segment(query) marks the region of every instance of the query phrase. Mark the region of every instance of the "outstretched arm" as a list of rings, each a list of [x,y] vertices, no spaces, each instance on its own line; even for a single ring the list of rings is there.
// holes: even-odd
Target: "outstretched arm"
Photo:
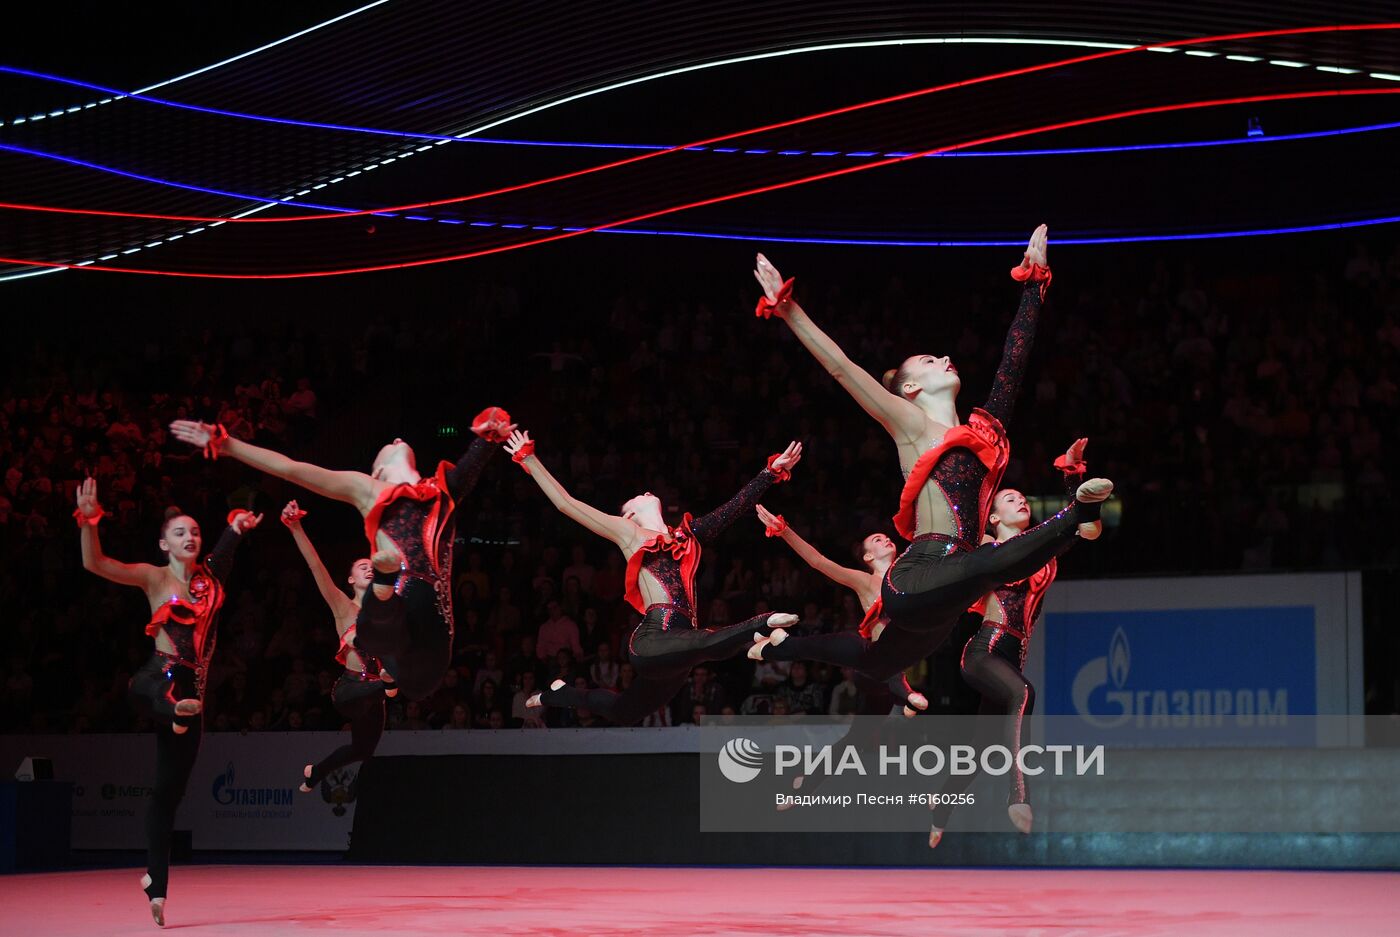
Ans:
[[[305,514],[294,499],[283,508],[281,519],[291,532],[296,545],[311,572],[319,593],[329,607],[339,626],[348,614],[353,603],[337,586],[324,565],[317,551],[302,527],[301,519]]]
[[[251,511],[239,510],[230,515],[229,524],[222,533],[206,564],[214,576],[222,582],[226,581],[231,571],[235,552],[243,539],[243,534],[261,524],[264,515],[253,515]]]
[[[591,531],[625,548],[634,536],[636,525],[620,517],[607,514],[571,496],[534,455],[534,444],[526,432],[514,431],[504,447],[525,470],[559,511]]]
[[[796,465],[802,455],[802,445],[794,440],[782,454],[770,457],[770,464],[728,501],[722,505],[692,522],[691,528],[697,538],[703,543],[711,541],[726,529],[740,516],[753,509],[762,495],[776,482],[789,477],[791,468]]]
[[[88,477],[80,486],[77,493],[77,509],[74,515],[80,526],[82,559],[84,568],[110,581],[123,585],[136,586],[148,590],[156,583],[160,569],[150,564],[126,564],[107,557],[101,547],[97,524],[104,513],[97,499],[95,479]]]
[[[459,502],[474,489],[488,460],[498,445],[504,443],[516,427],[509,422],[510,418],[504,409],[497,407],[490,407],[480,413],[473,422],[472,430],[479,438],[475,440],[457,463],[447,474],[447,480],[454,499]]]
[[[802,559],[812,568],[827,578],[840,585],[858,592],[869,581],[869,574],[853,569],[843,567],[826,557],[792,529],[784,524],[778,536]],[[778,518],[760,504],[755,507],[759,519],[769,530],[778,525]]]
[[[364,513],[372,505],[374,497],[374,481],[370,476],[360,472],[328,470],[312,464],[293,460],[279,453],[227,436],[220,427],[193,421],[176,420],[170,426],[173,436],[185,442],[200,447],[213,456],[226,455],[263,472],[283,479],[329,498],[354,505]]]
[[[1087,471],[1087,465],[1084,459],[1084,454],[1087,443],[1087,438],[1079,438],[1073,443],[1064,454],[1055,460],[1054,466],[1061,471],[1066,493],[1071,500],[1075,499],[1078,487],[1084,481],[1084,477]]]
[[[1044,287],[1049,281],[1046,226],[1042,224],[1032,234],[1021,265],[1013,270],[1013,276],[1024,284],[1016,315],[1008,332],[1002,356],[985,409],[1005,425],[1013,412],[1028,361],[1042,304]]]
[[[886,390],[874,377],[850,360],[837,343],[818,327],[785,289],[781,275],[761,252],[757,257],[755,277],[763,288],[768,302],[776,314],[785,321],[801,343],[866,412],[881,424],[897,443],[914,443],[924,430],[925,418],[919,408],[907,400]]]

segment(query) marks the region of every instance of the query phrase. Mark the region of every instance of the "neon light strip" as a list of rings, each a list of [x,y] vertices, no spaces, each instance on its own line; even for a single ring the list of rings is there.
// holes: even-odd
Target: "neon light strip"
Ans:
[[[923,37],[829,43],[732,57],[675,68],[622,81],[560,98],[454,136],[291,119],[201,106],[150,96],[144,93],[182,79],[175,79],[132,92],[53,74],[0,65],[0,72],[79,87],[112,96],[98,103],[127,98],[153,104],[238,119],[301,127],[445,142],[468,142],[513,145],[592,147],[627,149],[655,148],[625,144],[551,143],[529,141],[471,138],[496,126],[588,97],[643,83],[702,70],[793,55],[830,51],[910,45],[1032,45],[1129,51],[1137,48],[1153,52],[1175,52],[1174,44],[1144,47],[1121,43],[1005,37]],[[1311,67],[1334,74],[1360,74],[1359,70],[1338,68],[1285,60],[1268,60],[1266,64],[1293,69]],[[39,120],[82,109],[78,107],[13,119],[11,123]],[[1227,55],[1227,60],[1254,63],[1266,60],[1255,56]],[[1199,57],[1219,57],[1221,53],[1193,50],[1187,54]],[[258,49],[199,71],[203,72],[262,50]],[[1400,76],[1371,72],[1371,78],[1400,80]]]
[[[40,158],[52,160],[138,181],[185,190],[255,202],[264,202],[316,209],[331,212],[347,212],[356,210],[351,208],[296,201],[292,198],[280,199],[179,182],[141,174],[97,163],[66,156],[9,144],[0,143],[0,150]]]
[[[1210,140],[1049,149],[956,152],[928,154],[919,158],[1027,157],[1100,154],[1217,147],[1307,140],[1400,129],[1400,121],[1272,136],[1222,138]],[[249,201],[266,202],[338,213],[345,213],[370,210],[300,201],[293,197],[281,198],[237,192],[154,177],[64,155],[8,144],[0,143],[0,150],[61,162],[147,183]],[[912,155],[907,151],[878,152],[874,151],[839,152],[835,151],[782,151],[782,155],[853,156],[894,158]],[[621,144],[625,148],[659,149],[663,148]],[[559,146],[575,145],[605,147],[611,144],[565,144]],[[385,216],[398,217],[397,213],[379,210]],[[432,219],[446,223],[459,223],[449,219]],[[710,152],[718,152],[712,148],[698,148]],[[347,178],[363,171],[346,173]]]
[[[571,230],[525,242],[480,249],[460,254],[352,268],[272,274],[236,274],[98,266],[94,264],[73,264],[0,257],[0,262],[19,265],[203,279],[276,280],[301,279],[412,268],[503,253],[621,227],[687,210],[726,202],[900,163],[925,154],[919,154],[861,164],[797,179],[685,203],[583,229]],[[1177,103],[1129,110],[1013,131],[950,145],[925,152],[949,151],[1033,135],[1152,114],[1279,100],[1400,94],[1400,89],[1368,89],[1334,91],[1294,92]]]
[[[217,220],[264,224],[323,220],[425,208],[454,204],[531,188],[647,160],[692,147],[730,140],[763,132],[800,125],[828,117],[857,111],[889,103],[912,99],[943,91],[1125,54],[1150,48],[1139,46],[1123,50],[1118,49],[1006,71],[917,90],[703,140],[665,150],[651,152],[554,176],[465,196],[331,215],[301,215],[253,219],[106,211],[64,208],[18,203],[0,203],[0,207],[18,210],[210,223]],[[1263,31],[1173,41],[1161,45],[1181,47],[1225,40],[1339,31],[1387,30],[1400,28],[1400,23],[1384,23],[1313,27]],[[1380,89],[1351,89],[1316,93],[1341,95]],[[414,151],[421,152],[431,148],[424,146]],[[342,181],[342,176],[327,184]],[[439,140],[437,146],[450,141]]]
[[[32,115],[28,118],[16,118],[10,123],[21,123],[26,120],[37,120],[89,109],[128,97],[137,97],[152,91],[196,76],[268,50],[354,16],[385,3],[390,0],[375,0],[373,2],[297,32],[228,58],[172,78],[129,92],[123,92],[117,89],[100,89],[96,86],[85,86],[114,96],[46,114]],[[83,83],[54,78],[65,83],[83,86]],[[5,122],[0,120],[0,126],[5,126]]]
[[[1398,24],[1358,24],[1342,27],[1309,27],[1253,33],[1208,37],[1192,40],[1179,40],[1172,44],[1181,45],[1203,44],[1208,42],[1247,38],[1257,38],[1264,35],[1281,35],[1327,31],[1360,31],[1374,29],[1392,29]],[[380,159],[378,163],[368,165],[361,168],[370,169],[393,162],[397,159],[402,159],[429,148],[423,147],[416,150],[406,151],[400,154]],[[1073,45],[1074,41],[1062,40],[1008,40],[1013,43],[1024,44]],[[58,272],[63,267],[56,267],[55,269],[8,275],[0,277],[0,282],[12,279],[18,279],[50,272]],[[262,211],[273,206],[277,202],[270,202],[237,215],[233,218],[242,218]],[[526,115],[521,114],[506,118],[494,125],[489,125],[464,132],[463,137]],[[326,187],[327,183],[321,183],[297,192],[296,197],[304,195],[311,191]],[[193,234],[201,232],[206,228],[200,227],[185,232],[185,234]],[[101,260],[113,259],[117,254],[108,254],[97,259]],[[136,248],[123,252],[123,254],[132,253],[142,248]],[[1065,64],[1079,60],[1071,59],[1059,64]],[[1101,56],[1087,56],[1080,59],[1095,58]],[[1119,54],[1115,51],[1104,55]],[[987,40],[966,40],[971,42]],[[1208,55],[1214,55],[1217,53],[1202,53]],[[84,260],[83,265],[91,262]],[[1088,44],[1092,45],[1108,45],[1106,44]],[[435,145],[441,145],[444,140]]]
[[[996,247],[1025,245],[1025,238],[1009,240],[943,239],[930,240],[861,238],[831,238],[800,236],[747,235],[706,232],[627,228],[610,228],[596,233],[605,234],[625,234],[737,241],[839,246],[900,247]],[[1082,246],[1148,242],[1203,240],[1306,233],[1400,223],[1400,215],[1361,220],[1271,228],[1243,229],[1227,231],[1168,234],[1150,234],[1094,237],[1090,236],[1055,236],[1055,246]]]

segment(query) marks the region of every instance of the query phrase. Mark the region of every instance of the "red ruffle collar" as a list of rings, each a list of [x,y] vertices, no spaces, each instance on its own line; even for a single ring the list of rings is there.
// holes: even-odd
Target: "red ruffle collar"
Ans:
[[[437,501],[431,510],[424,529],[424,543],[429,552],[429,562],[436,566],[438,551],[438,538],[442,519],[449,516],[455,505],[447,485],[446,472],[453,467],[451,462],[441,461],[432,477],[421,477],[417,483],[403,483],[382,489],[365,517],[365,530],[372,552],[378,550],[376,540],[383,511],[393,502],[401,498],[407,498],[418,501]]]
[[[1009,459],[1010,444],[1001,422],[985,410],[974,408],[967,423],[951,428],[945,435],[940,443],[922,454],[912,468],[901,492],[900,507],[893,520],[897,531],[906,539],[912,540],[915,535],[917,499],[943,454],[954,448],[968,448],[986,467],[994,488]],[[974,529],[980,531],[985,525],[985,518],[989,505],[985,482],[981,501],[988,502],[979,506],[981,521]]]
[[[639,587],[639,576],[647,555],[667,552],[680,563],[687,601],[693,613],[695,609],[694,592],[694,577],[701,553],[701,545],[691,529],[692,516],[688,513],[683,516],[681,523],[664,534],[658,534],[640,547],[629,557],[626,572],[626,599],[639,613],[646,613],[646,604]]]

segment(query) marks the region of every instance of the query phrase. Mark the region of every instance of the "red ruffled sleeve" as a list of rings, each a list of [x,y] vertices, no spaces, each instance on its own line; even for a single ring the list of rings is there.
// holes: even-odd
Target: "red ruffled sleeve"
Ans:
[[[775,537],[780,537],[787,529],[787,523],[782,515],[776,515],[774,524],[765,526],[765,536],[770,538]]]
[[[1062,454],[1053,462],[1054,466],[1066,474],[1073,475],[1084,474],[1087,470],[1087,465],[1086,461],[1082,460],[1070,463],[1067,458],[1067,454]]]
[[[1023,263],[1011,269],[1011,277],[1018,282],[1024,283],[1028,281],[1040,283],[1040,296],[1043,301],[1052,279],[1052,273],[1049,267],[1023,261]]]
[[[219,457],[222,447],[230,437],[228,432],[222,424],[217,424],[210,429],[210,438],[203,450],[203,454],[206,459],[215,460]]]
[[[496,407],[488,407],[474,417],[471,428],[475,434],[491,443],[499,444],[507,441],[510,433],[491,428],[492,424],[499,422],[509,426],[511,422],[510,416],[504,408]]]
[[[773,473],[776,477],[775,483],[780,483],[790,480],[791,476],[791,470],[784,468],[776,468],[774,464],[781,456],[781,453],[770,455],[767,461],[767,470]]]
[[[783,306],[791,300],[795,278],[790,277],[782,284],[775,299],[770,301],[766,296],[761,297],[756,307],[755,313],[756,317],[769,318]]]
[[[105,512],[99,505],[96,514],[91,517],[85,516],[80,509],[75,509],[73,513],[77,525],[80,529],[85,526],[89,526],[96,527],[105,515]]]

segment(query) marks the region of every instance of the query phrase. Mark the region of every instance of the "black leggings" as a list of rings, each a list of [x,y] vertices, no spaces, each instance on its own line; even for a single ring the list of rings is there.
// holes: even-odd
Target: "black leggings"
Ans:
[[[546,705],[567,708],[586,708],[601,717],[619,726],[635,725],[671,701],[687,683],[688,673],[662,679],[638,676],[630,686],[621,691],[601,688],[580,690],[568,685],[556,690],[546,689],[542,694],[542,700]]]
[[[855,670],[858,674],[887,689],[902,703],[907,703],[910,689],[903,677],[903,671],[931,655],[945,639],[947,635],[897,630],[892,624],[886,626],[878,641],[863,638],[856,632],[843,632],[803,636],[790,634],[780,645],[767,645],[763,651],[763,659],[781,661],[812,660]]]
[[[385,719],[385,707],[383,685],[379,680],[361,680],[358,675],[348,671],[337,680],[333,690],[332,699],[337,711],[350,725],[351,739],[350,744],[339,747],[314,766],[306,785],[313,788],[335,771],[350,764],[367,760],[373,756],[382,735]]]
[[[970,551],[952,550],[946,542],[933,539],[916,540],[903,552],[882,583],[882,601],[890,622],[876,642],[850,632],[789,638],[781,645],[764,649],[765,660],[813,660],[854,669],[883,682],[933,653],[945,641],[969,606],[1001,585],[1026,578],[1073,545],[1080,519],[1078,506],[1072,504],[1039,525],[1003,543],[989,543]]]
[[[725,660],[752,646],[754,632],[766,633],[766,623],[771,613],[757,616],[736,624],[714,629],[698,629],[687,616],[670,606],[652,606],[629,638],[629,655],[639,677],[664,682],[676,676],[685,677],[696,664]]]
[[[885,612],[891,619],[891,625],[909,630],[942,630],[946,634],[971,604],[1006,583],[1017,582],[1032,575],[1074,544],[1081,512],[1077,503],[1068,506],[1039,525],[1003,542],[986,544],[971,550],[952,549],[940,539],[920,539],[911,544],[893,565],[882,583],[882,598]]]
[[[962,673],[967,683],[982,695],[973,745],[979,752],[990,744],[1002,744],[1011,754],[1008,804],[1027,803],[1028,792],[1024,776],[1017,764],[1024,720],[1032,714],[1035,701],[1035,691],[1020,669],[1021,642],[1014,636],[985,624],[967,644],[962,659]],[[970,786],[976,774],[949,775],[939,792],[945,795],[961,794]],[[933,825],[945,829],[954,806],[941,801],[933,812]]]
[[[137,710],[151,716],[156,724],[156,776],[153,794],[146,813],[147,871],[152,880],[146,891],[148,898],[165,898],[168,888],[170,843],[176,811],[185,794],[202,736],[202,716],[176,717],[173,704],[180,699],[199,697],[194,673],[188,667],[174,666],[166,673],[167,662],[161,657],[153,657],[131,678],[128,697]],[[187,726],[188,731],[177,735],[170,727],[172,722]]]
[[[652,606],[629,639],[629,655],[638,675],[633,684],[621,692],[605,689],[579,690],[571,686],[542,691],[541,698],[546,705],[569,708],[586,708],[617,725],[634,725],[667,703],[683,688],[693,667],[698,664],[728,659],[751,646],[754,631],[766,632],[767,614],[718,629],[698,629],[683,612],[669,606]]]
[[[356,623],[355,648],[378,659],[400,688],[406,700],[418,700],[431,695],[438,687],[450,664],[452,644],[452,627],[439,611],[436,591],[430,583],[418,577],[407,577],[401,594],[394,594],[383,600],[377,598],[372,587],[366,592]]]

